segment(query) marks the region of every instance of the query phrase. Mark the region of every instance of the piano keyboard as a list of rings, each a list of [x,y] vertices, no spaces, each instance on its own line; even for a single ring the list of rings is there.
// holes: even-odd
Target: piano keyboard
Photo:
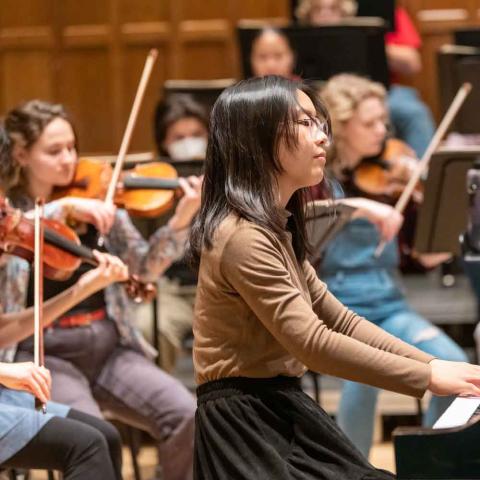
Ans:
[[[457,397],[433,426],[433,429],[448,428],[456,427],[464,425],[469,422],[472,422],[476,420],[480,417],[480,398],[476,397]]]

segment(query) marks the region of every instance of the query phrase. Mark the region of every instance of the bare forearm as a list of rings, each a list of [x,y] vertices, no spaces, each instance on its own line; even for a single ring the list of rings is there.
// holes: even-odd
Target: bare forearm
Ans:
[[[412,47],[397,45],[388,45],[386,48],[388,64],[391,70],[397,73],[404,75],[411,76],[419,73],[422,67],[420,55],[418,51]]]
[[[80,279],[78,283],[52,298],[44,303],[43,317],[45,326],[49,325],[56,319],[68,310],[92,294],[99,289],[94,282],[84,282]],[[33,334],[34,330],[33,318],[34,316],[34,310],[32,306],[20,312],[7,313],[0,316],[0,348],[7,346],[20,341]]]

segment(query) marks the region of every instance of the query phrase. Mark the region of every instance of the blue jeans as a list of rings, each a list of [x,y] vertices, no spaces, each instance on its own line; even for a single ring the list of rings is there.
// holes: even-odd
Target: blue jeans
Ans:
[[[326,282],[330,291],[345,305],[356,313],[374,323],[389,333],[422,350],[444,360],[467,361],[466,356],[462,349],[440,330],[410,308],[405,298],[397,267],[396,246],[394,242],[389,243],[380,257],[376,258],[373,253],[379,240],[376,228],[366,220],[358,219],[348,223],[332,241],[327,249],[319,276]],[[337,419],[340,426],[356,446],[367,456],[372,442],[375,409],[378,392],[377,388],[345,381]],[[424,419],[425,425],[432,425],[448,405],[452,399],[433,397]]]
[[[435,128],[432,116],[430,111],[423,101],[420,99],[416,90],[412,88],[393,84],[390,89],[388,96],[388,102],[391,120],[395,131],[395,136],[403,140],[413,148],[420,159],[433,136]]]
[[[405,304],[405,308],[379,322],[378,325],[391,334],[424,351],[444,360],[459,361],[468,361],[462,349],[445,334]],[[337,420],[340,427],[365,456],[368,456],[372,442],[375,410],[379,389],[354,382],[344,382]],[[437,397],[433,396],[423,420],[424,426],[431,426],[444,411],[452,401],[452,397]]]

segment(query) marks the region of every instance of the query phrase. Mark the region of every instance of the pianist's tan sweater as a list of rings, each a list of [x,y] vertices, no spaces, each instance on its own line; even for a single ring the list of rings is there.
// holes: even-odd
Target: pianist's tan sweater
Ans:
[[[302,267],[296,260],[290,240],[281,241],[270,231],[231,215],[224,220],[216,232],[213,249],[203,251],[201,259],[194,322],[194,360],[197,384],[212,380],[238,376],[265,378],[279,375],[300,376],[308,369],[418,397],[424,394],[430,379],[430,361],[435,358],[394,337],[346,308],[327,289],[325,284],[318,279],[312,266],[306,261]]]

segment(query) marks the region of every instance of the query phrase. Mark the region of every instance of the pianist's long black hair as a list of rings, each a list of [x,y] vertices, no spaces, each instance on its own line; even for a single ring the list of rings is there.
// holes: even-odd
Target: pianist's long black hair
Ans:
[[[214,232],[223,219],[231,213],[268,229],[281,237],[285,235],[284,217],[277,207],[275,183],[277,174],[283,172],[278,156],[279,140],[283,138],[288,148],[295,148],[297,141],[297,125],[295,121],[298,107],[297,90],[303,91],[311,100],[318,116],[330,123],[327,111],[314,91],[304,83],[292,81],[278,76],[268,76],[242,81],[224,91],[215,103],[211,115],[200,212],[192,225],[188,255],[193,265],[198,266],[202,249],[211,248]],[[293,246],[298,260],[303,262],[308,250],[304,206],[309,189],[300,189],[293,194],[286,208],[293,214],[288,219],[287,230],[291,231]]]

